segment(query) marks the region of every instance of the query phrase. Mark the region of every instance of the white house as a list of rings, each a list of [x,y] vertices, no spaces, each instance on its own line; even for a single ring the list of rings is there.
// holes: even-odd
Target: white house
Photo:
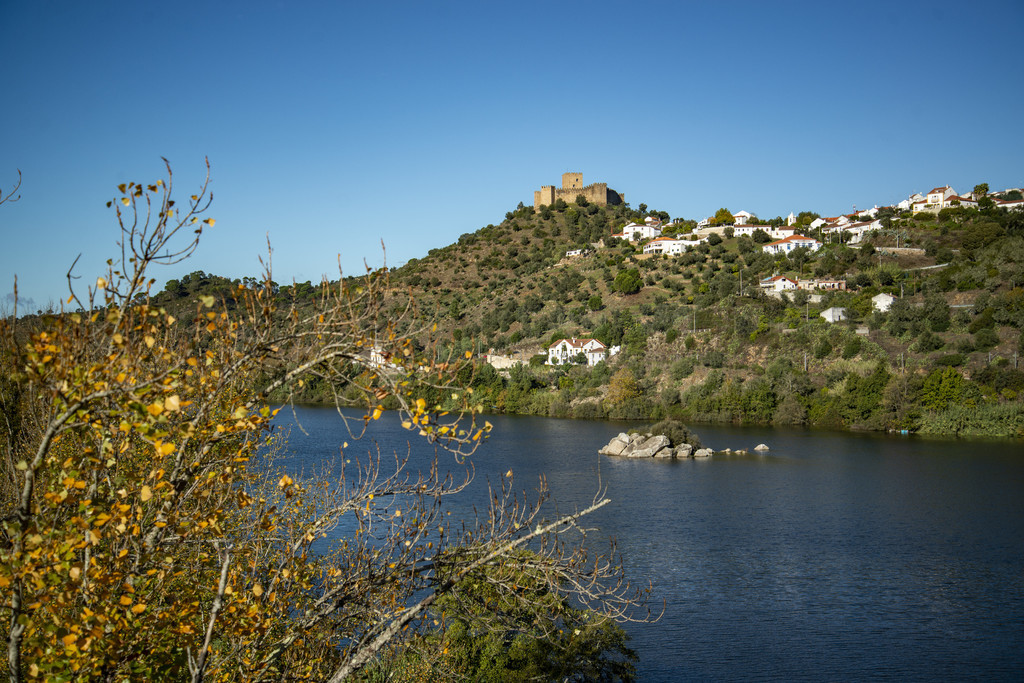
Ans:
[[[882,227],[881,220],[876,219],[875,221],[852,223],[841,227],[843,232],[850,236],[849,242],[855,244],[862,240],[865,233],[880,230]]]
[[[927,204],[940,205],[947,199],[957,194],[950,186],[934,187],[927,195],[926,200]]]
[[[763,252],[775,254],[789,253],[795,249],[803,247],[807,248],[811,251],[817,251],[823,244],[816,239],[800,235],[792,235],[792,236],[763,245]]]
[[[978,208],[978,202],[971,197],[954,195],[947,199],[947,201],[943,208],[950,206],[954,206],[958,205],[964,208]]]
[[[797,219],[796,218],[795,214],[792,212],[787,216],[786,223],[787,226],[791,226],[795,224]]]
[[[799,288],[799,283],[784,276],[776,276],[760,280],[760,288],[775,291],[779,291],[794,290]]]
[[[733,215],[734,221],[734,225],[743,225],[747,224],[750,219],[753,218],[753,214],[745,211],[741,211]]]
[[[1024,200],[995,200],[995,206],[1008,210],[1024,210]]]
[[[880,293],[871,298],[872,304],[874,309],[881,312],[887,312],[890,308],[895,300],[895,297],[886,293]]]
[[[678,255],[683,253],[686,249],[688,243],[683,240],[663,236],[655,238],[646,244],[643,249],[643,254],[661,254]]]
[[[933,212],[937,212],[942,209],[952,206],[977,206],[975,201],[961,197],[950,186],[934,187],[923,199],[912,202],[911,208],[915,213],[924,211]]]
[[[617,238],[635,242],[653,238],[661,235],[660,221],[656,221],[651,223],[640,224],[632,222],[623,227],[622,231],[611,236]]]
[[[548,365],[558,365],[572,362],[580,353],[585,354],[587,366],[593,366],[607,358],[608,352],[607,347],[597,339],[587,338],[579,339],[575,338],[567,339],[562,338],[548,347]]]
[[[847,312],[845,308],[835,307],[831,307],[821,312],[820,316],[830,323],[838,322],[847,319]]]
[[[770,225],[761,224],[746,224],[734,226],[734,236],[751,236],[758,230],[762,230],[771,237],[773,229]]]
[[[916,204],[920,202],[925,202],[925,196],[919,193],[915,193],[907,197],[909,198],[900,202],[895,207],[901,211],[906,211],[911,209]]]

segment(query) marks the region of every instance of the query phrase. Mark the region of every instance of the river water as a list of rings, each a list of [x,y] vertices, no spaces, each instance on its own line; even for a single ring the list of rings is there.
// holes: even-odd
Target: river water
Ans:
[[[719,455],[706,460],[662,461],[599,457],[596,449],[633,424],[492,415],[493,436],[473,457],[477,480],[459,504],[486,506],[486,483],[512,468],[517,486],[532,490],[543,474],[562,512],[586,506],[602,484],[612,502],[587,519],[603,533],[616,539],[632,581],[653,584],[654,599],[666,602],[664,615],[658,623],[626,626],[640,655],[640,680],[1024,680],[1024,447],[1021,443],[952,441],[828,432],[695,425],[706,446],[750,449],[762,441],[772,448],[767,455]],[[289,468],[304,469],[336,454],[342,440],[355,447],[334,410],[299,407],[294,415],[283,410],[277,423],[291,430]],[[405,453],[408,436],[393,415],[385,415],[359,444]],[[413,441],[414,459],[433,452]],[[296,416],[306,433],[293,426]]]

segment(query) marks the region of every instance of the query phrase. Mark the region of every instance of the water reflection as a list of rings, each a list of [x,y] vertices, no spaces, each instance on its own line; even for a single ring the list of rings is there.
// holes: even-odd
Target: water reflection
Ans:
[[[663,621],[630,629],[641,659],[642,680],[911,679],[1021,679],[1024,675],[1024,461],[1019,444],[996,442],[977,444],[810,431],[697,427],[702,440],[715,447],[750,448],[761,441],[771,445],[770,454],[717,456],[707,461],[641,461],[597,456],[597,449],[629,424],[496,416],[494,438],[473,457],[478,477],[470,491],[447,504],[456,516],[486,504],[486,483],[512,468],[517,487],[533,489],[543,473],[562,511],[587,505],[600,485],[606,487],[612,503],[593,515],[591,524],[617,539],[632,578],[654,584],[656,595],[668,604]],[[309,436],[292,429],[288,466],[297,470],[338,453],[339,442],[348,440],[334,411],[302,408],[298,414]],[[382,450],[406,452],[407,435],[392,416],[385,416],[371,433]],[[412,449],[413,461],[425,465],[434,452],[419,442]],[[283,427],[293,419],[282,413]]]

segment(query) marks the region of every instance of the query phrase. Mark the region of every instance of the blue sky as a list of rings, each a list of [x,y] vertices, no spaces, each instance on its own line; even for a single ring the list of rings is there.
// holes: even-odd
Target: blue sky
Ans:
[[[1020,45],[1024,5],[1019,2],[641,2],[633,3],[277,2],[7,2],[0,3],[0,185],[6,193],[22,170],[21,201],[0,206],[0,306],[16,275],[29,310],[66,295],[64,273],[78,254],[82,282],[91,282],[114,253],[117,227],[106,204],[122,181],[153,182],[163,174],[161,156],[170,159],[182,198],[199,185],[205,156],[211,163],[215,226],[190,262],[153,273],[159,282],[197,269],[237,278],[257,274],[269,233],[278,282],[336,277],[339,260],[346,275],[383,262],[396,266],[492,222],[570,169],[625,193],[628,201],[698,220],[722,206],[770,217],[808,209],[828,215],[895,201],[945,183],[964,193],[982,181],[997,189],[1024,184],[1024,99]]]

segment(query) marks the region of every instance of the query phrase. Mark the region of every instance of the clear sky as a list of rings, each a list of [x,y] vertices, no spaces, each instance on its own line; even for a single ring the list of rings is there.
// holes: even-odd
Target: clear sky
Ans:
[[[425,2],[66,2],[1,0],[0,10],[0,185],[6,193],[22,170],[21,201],[0,206],[0,307],[15,278],[30,310],[64,298],[64,271],[80,253],[78,272],[90,283],[114,254],[117,226],[106,204],[122,181],[153,182],[163,175],[162,155],[170,160],[182,198],[199,186],[205,156],[211,162],[215,225],[191,262],[155,273],[159,283],[197,269],[231,277],[257,274],[269,233],[278,282],[336,277],[339,258],[346,275],[383,262],[396,266],[503,217],[520,202],[532,204],[533,191],[572,170],[621,191],[629,202],[700,220],[722,206],[767,218],[810,209],[828,216],[898,200],[945,183],[964,193],[983,181],[995,189],[1024,185],[1024,53],[1021,49],[1024,2],[956,2]]]

